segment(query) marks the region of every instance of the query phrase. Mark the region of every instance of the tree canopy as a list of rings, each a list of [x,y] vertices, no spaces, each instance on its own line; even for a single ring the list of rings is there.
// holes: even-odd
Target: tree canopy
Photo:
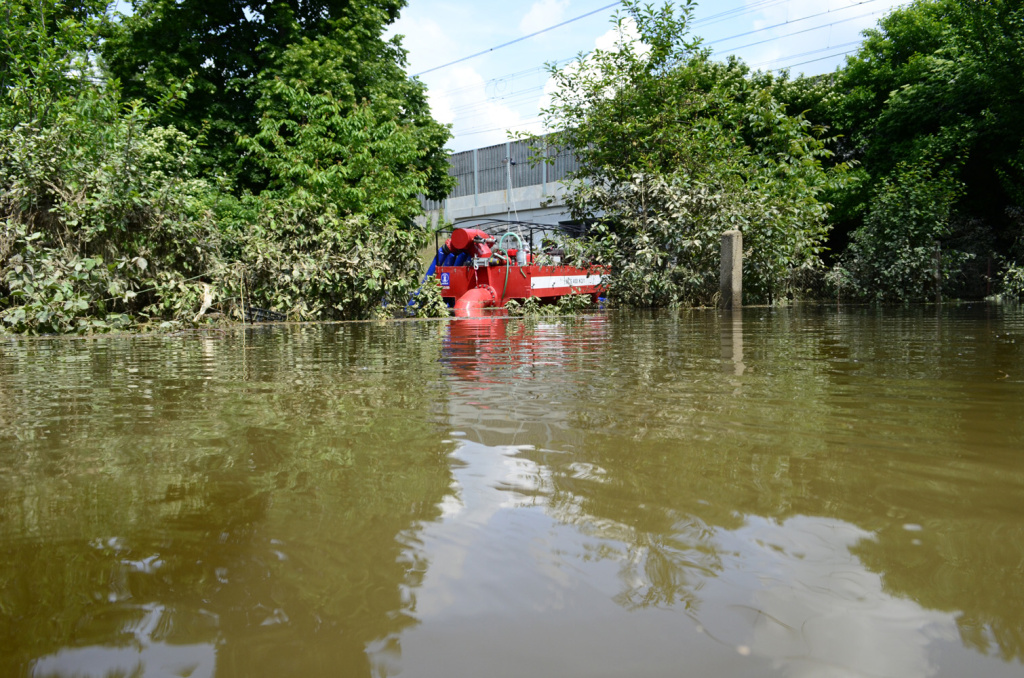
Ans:
[[[642,305],[710,302],[718,287],[719,236],[728,229],[741,229],[750,254],[745,265],[745,286],[749,298],[767,300],[782,290],[791,269],[815,266],[827,232],[827,204],[820,199],[821,192],[841,181],[843,166],[823,167],[830,154],[820,131],[799,115],[789,115],[772,93],[773,78],[753,73],[739,61],[717,62],[687,33],[694,3],[686,2],[678,12],[671,2],[657,8],[628,0],[615,22],[622,38],[616,48],[596,51],[553,73],[557,87],[552,106],[544,112],[556,145],[573,148],[581,163],[566,199],[576,219],[592,223],[590,246],[599,261],[614,266],[612,292],[622,301]]]
[[[133,17],[111,17],[101,1],[13,0],[2,9],[0,104],[0,329],[34,332],[90,331],[130,326],[138,321],[195,322],[211,309],[240,319],[257,307],[295,319],[359,318],[407,312],[405,303],[418,285],[421,266],[417,254],[428,234],[413,219],[422,212],[418,195],[445,195],[450,184],[444,147],[450,132],[430,117],[423,85],[404,74],[405,54],[398,39],[383,40],[383,30],[404,3],[254,3],[138,2]],[[415,311],[436,307],[429,292]]]
[[[389,109],[398,124],[408,124],[424,129],[433,125],[422,84],[405,76],[406,55],[398,39],[383,40],[383,33],[405,5],[405,0],[381,0],[371,3],[354,0],[228,0],[212,3],[195,0],[134,0],[132,13],[109,27],[101,50],[111,75],[119,79],[124,95],[153,103],[183,89],[183,105],[163,112],[159,121],[203,136],[207,167],[228,172],[243,187],[259,191],[274,181],[265,164],[235,150],[238,139],[257,135],[266,105],[259,103],[268,93],[265,81],[281,68],[289,70],[292,81],[312,88],[337,87],[338,100],[349,108],[383,96],[403,104]],[[308,51],[323,47],[330,53],[316,58],[332,66],[296,75],[295,50],[305,42]],[[434,144],[413,163],[422,171],[446,174],[443,142]],[[439,198],[444,190],[443,177],[433,180],[429,189]],[[443,135],[435,127],[434,138]]]
[[[834,218],[840,236],[832,244],[841,249],[849,236],[851,248],[842,260],[861,295],[881,299],[919,299],[931,295],[931,286],[921,287],[919,278],[902,276],[901,270],[929,267],[936,245],[942,249],[945,292],[958,296],[977,296],[984,292],[988,265],[1012,267],[1024,254],[1021,249],[1024,172],[1024,92],[1019,79],[1024,70],[1024,6],[1014,0],[918,0],[889,14],[865,34],[863,45],[833,77],[800,79],[779,91],[792,110],[806,110],[809,118],[842,136],[838,156],[858,163],[858,181],[833,196],[839,208]]]

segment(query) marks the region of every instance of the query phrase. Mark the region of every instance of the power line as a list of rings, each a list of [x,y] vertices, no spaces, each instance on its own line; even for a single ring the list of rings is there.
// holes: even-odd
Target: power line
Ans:
[[[471,127],[464,131],[459,132],[459,137],[472,136],[492,132],[527,127],[543,120],[542,116],[535,116],[514,125],[498,127]],[[841,49],[855,45],[859,45],[860,41],[854,41],[833,46],[789,55],[751,65],[752,68],[783,62],[789,60],[836,49]],[[772,69],[778,71],[820,61],[851,54],[858,50],[854,49],[840,52],[786,66],[782,68]]]
[[[770,26],[763,27],[706,43],[707,45],[711,45],[746,36],[796,23],[818,17],[835,12],[839,12],[868,3],[876,2],[879,0],[862,0],[859,2],[836,9],[831,9],[815,14],[805,16],[790,20]]]
[[[789,37],[827,28],[859,19],[883,13],[887,10],[877,10],[875,11],[825,24],[778,36],[776,36],[755,42],[731,48],[730,51],[735,51]]]
[[[753,68],[758,68],[764,66],[776,64],[788,60],[839,49],[843,49],[854,46],[859,45],[861,41],[850,42],[839,44],[795,54],[779,57],[749,65]]]
[[[704,26],[722,22],[750,13],[764,10],[777,5],[790,2],[790,0],[761,0],[761,2],[742,6],[700,19],[694,21],[692,26]]]
[[[754,4],[732,9],[694,21],[691,27],[709,25],[759,11],[792,0],[762,0]],[[534,33],[457,60],[421,72],[409,77],[418,77],[424,74],[445,68],[535,36],[621,4],[621,0],[620,1]],[[544,69],[547,65],[542,65],[517,73],[509,74],[490,79],[485,82],[492,82]],[[470,89],[474,86],[465,87],[439,92],[445,94]],[[552,62],[557,65],[571,61],[574,57],[568,57]]]
[[[855,53],[859,50],[855,49],[853,50],[849,50],[844,52],[802,62],[785,67],[788,68],[792,68],[803,65],[832,58],[839,56],[843,56]],[[785,70],[783,69],[775,69],[778,70]]]
[[[722,38],[706,43],[708,45],[712,45],[778,28],[784,26],[869,3],[879,0],[861,0],[860,2],[840,8],[802,17],[774,25],[768,26]],[[789,0],[763,0],[758,3],[731,10],[694,22],[693,26],[706,24],[737,17],[745,14],[762,10]],[[874,15],[887,10],[881,10],[822,25],[749,44],[730,49],[733,51],[816,30]],[[493,78],[485,81],[485,85],[515,78],[543,70],[546,66],[538,66],[526,70]],[[472,89],[476,86],[473,85],[437,92],[434,94],[451,94]],[[554,64],[562,64],[570,61],[575,57],[571,57],[559,60]],[[496,48],[492,48],[473,56],[478,56]],[[487,100],[494,101],[494,97]],[[437,69],[445,67],[440,65]],[[612,5],[602,9],[608,9]],[[594,10],[598,12],[603,10]],[[474,57],[465,57],[469,59]]]
[[[523,122],[514,125],[488,128],[471,128],[468,131],[459,133],[459,137],[469,136],[497,131],[508,130],[529,126],[542,121],[542,116],[536,116]]]
[[[574,60],[576,56],[561,59],[521,71],[505,74],[491,78],[483,82],[484,87],[492,84],[496,84],[506,81],[510,82],[518,78],[545,71],[550,64],[556,67],[564,65]],[[446,90],[437,90],[431,89],[430,93],[435,95],[439,94],[444,95],[457,93],[475,89],[480,85],[472,84],[453,88]]]
[[[460,63],[528,39],[544,33],[561,27],[590,16],[609,9],[621,4],[621,0],[600,8],[535,32],[482,51],[436,67],[431,68],[416,74],[410,77],[416,77]]]
[[[519,103],[528,99],[529,95],[544,89],[543,85],[515,91],[501,97],[493,96],[482,101],[465,103],[456,107],[453,112],[458,111],[461,119],[471,119],[482,114],[489,104],[503,101],[504,105]],[[693,22],[693,26],[726,20],[751,12],[765,9],[790,0],[764,0],[756,3],[737,8]],[[838,25],[898,8],[901,4],[882,10],[867,13],[826,24],[769,38],[730,49],[734,51]],[[781,23],[719,39],[710,44],[714,44],[759,33],[827,14],[870,3],[877,0],[863,0],[845,7],[794,19]],[[507,127],[474,127],[458,132],[458,136],[469,136],[532,125],[541,120],[541,116],[535,116],[526,121]],[[792,59],[859,44],[858,41],[790,55],[752,65],[754,69],[763,65],[780,63]],[[773,70],[783,70],[851,54],[858,50],[853,49],[804,61]],[[543,65],[486,81],[485,85],[528,75],[541,70]],[[447,91],[441,93],[453,93],[474,88],[470,86]],[[471,112],[480,109],[480,114]],[[573,59],[561,60],[567,62]]]

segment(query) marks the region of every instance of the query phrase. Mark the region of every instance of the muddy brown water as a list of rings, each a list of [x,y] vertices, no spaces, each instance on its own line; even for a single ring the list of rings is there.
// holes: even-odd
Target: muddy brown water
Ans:
[[[558,676],[1021,676],[1024,672],[1024,310],[979,305],[909,310],[791,308],[647,314],[613,312],[565,320],[484,320],[261,327],[202,333],[90,339],[0,339],[0,676]]]

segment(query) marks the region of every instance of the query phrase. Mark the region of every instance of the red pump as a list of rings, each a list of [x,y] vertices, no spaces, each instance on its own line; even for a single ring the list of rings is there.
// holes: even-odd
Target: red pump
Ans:
[[[478,259],[489,259],[492,254],[491,246],[496,242],[494,237],[478,229],[455,228],[446,244],[450,252],[464,252]]]
[[[508,300],[537,298],[543,301],[552,301],[570,294],[587,294],[596,299],[605,289],[606,267],[588,264],[581,266],[563,264],[552,254],[538,264],[529,250],[541,241],[545,232],[564,229],[560,226],[522,222],[501,222],[501,228],[514,228],[501,237],[502,244],[509,235],[516,235],[520,248],[499,249],[495,257],[496,236],[478,228],[455,228],[438,253],[439,258],[455,254],[458,264],[437,262],[433,270],[441,286],[442,295],[454,308],[456,318],[479,316],[487,308],[502,307]],[[524,229],[527,233],[525,238],[520,234]]]

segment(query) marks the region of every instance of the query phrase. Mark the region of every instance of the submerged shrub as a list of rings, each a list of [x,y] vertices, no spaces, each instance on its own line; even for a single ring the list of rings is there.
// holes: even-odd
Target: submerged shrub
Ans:
[[[955,220],[954,207],[962,191],[962,186],[949,170],[939,168],[934,162],[923,161],[915,163],[902,163],[892,176],[884,178],[873,199],[863,226],[853,232],[850,244],[840,260],[839,266],[844,272],[847,286],[855,296],[878,301],[919,301],[931,298],[935,291],[935,278],[937,266],[944,284],[954,280],[972,255],[944,244],[952,233]]]
[[[201,138],[158,124],[192,91],[187,81],[162,88],[159,102],[122,101],[117,82],[106,79],[92,61],[108,3],[84,2],[71,11],[57,0],[11,0],[0,37],[0,301],[0,331],[35,332],[93,331],[153,320],[195,323],[212,309],[241,319],[246,307],[259,306],[294,319],[342,319],[441,312],[429,285],[410,307],[410,295],[418,288],[421,266],[417,255],[428,235],[414,223],[421,194],[443,193],[449,184],[442,151],[449,130],[430,119],[422,85],[405,77],[403,53],[398,42],[377,40],[387,17],[378,7],[361,9],[362,22],[333,22],[317,40],[300,39],[276,56],[274,68],[259,73],[253,93],[260,118],[254,137],[242,137],[233,151],[265,186],[255,194],[238,191],[210,167],[199,168]],[[367,70],[367,90],[352,87],[353,73]]]
[[[823,133],[800,116],[790,116],[772,94],[773,77],[751,71],[739,61],[717,62],[687,32],[694,7],[686,2],[679,11],[666,2],[661,8],[626,0],[626,14],[616,17],[621,42],[608,49],[600,49],[551,74],[556,86],[551,107],[545,110],[546,127],[557,130],[550,138],[556,147],[573,149],[581,167],[570,175],[566,202],[576,220],[593,225],[588,234],[589,257],[612,268],[609,294],[624,304],[639,306],[712,303],[717,292],[721,234],[734,228],[743,232],[746,252],[744,290],[749,301],[767,300],[784,288],[791,268],[817,266],[826,234],[828,205],[819,198],[823,191],[843,181],[845,165],[826,169],[821,162],[830,156]]]
[[[322,203],[316,210],[289,200],[265,195],[223,200],[217,211],[224,238],[223,260],[216,269],[220,297],[233,301],[236,316],[239,301],[277,311],[295,320],[339,320],[404,315],[411,296],[418,289],[422,266],[417,254],[426,241],[426,231],[409,224],[370,219],[364,215],[341,216],[331,203]]]

